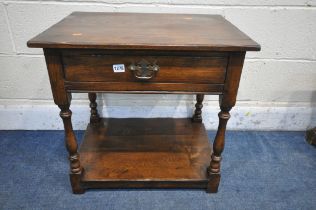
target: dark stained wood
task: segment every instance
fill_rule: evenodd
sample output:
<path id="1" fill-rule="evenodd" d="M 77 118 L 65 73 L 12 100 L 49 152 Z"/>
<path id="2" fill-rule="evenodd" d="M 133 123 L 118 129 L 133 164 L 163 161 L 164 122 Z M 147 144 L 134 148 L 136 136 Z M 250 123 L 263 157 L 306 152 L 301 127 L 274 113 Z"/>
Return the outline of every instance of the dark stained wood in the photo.
<path id="1" fill-rule="evenodd" d="M 160 68 L 154 77 L 147 81 L 161 83 L 198 83 L 205 84 L 209 83 L 224 84 L 227 62 L 227 57 L 191 57 L 169 56 L 137 56 L 121 55 L 117 56 L 107 55 L 99 55 L 91 54 L 93 55 L 80 56 L 76 57 L 70 56 L 64 56 L 63 58 L 65 77 L 66 81 L 101 82 L 99 81 L 109 82 L 124 82 L 139 81 L 128 68 L 132 64 L 134 64 L 144 59 L 150 63 L 156 63 Z M 113 71 L 113 64 L 124 64 L 126 71 L 118 73 Z M 180 70 L 182 74 L 178 74 Z"/>
<path id="2" fill-rule="evenodd" d="M 61 58 L 60 54 L 58 50 L 50 49 L 44 49 L 44 53 L 47 67 L 51 86 L 53 96 L 55 104 L 60 105 L 67 105 L 70 103 L 71 99 L 71 94 L 67 93 L 65 90 L 63 70 Z"/>
<path id="3" fill-rule="evenodd" d="M 229 110 L 223 109 L 221 106 L 221 112 L 218 114 L 219 118 L 219 124 L 215 139 L 213 145 L 213 152 L 211 158 L 210 166 L 208 167 L 209 181 L 207 192 L 214 193 L 218 191 L 218 188 L 220 180 L 221 175 L 220 174 L 220 163 L 222 158 L 221 155 L 222 151 L 223 153 L 225 142 L 225 135 L 227 122 L 230 117 Z"/>
<path id="4" fill-rule="evenodd" d="M 70 180 L 72 187 L 73 193 L 77 194 L 81 194 L 84 193 L 84 189 L 81 186 L 80 180 L 83 170 L 81 164 L 80 165 L 79 155 L 77 151 L 77 142 L 76 137 L 73 131 L 71 119 L 72 112 L 68 109 L 70 104 L 66 105 L 59 105 L 60 109 L 61 109 L 60 116 L 62 118 L 64 126 L 66 147 L 69 154 L 70 166 Z"/>
<path id="5" fill-rule="evenodd" d="M 245 52 L 232 52 L 229 58 L 229 62 L 227 68 L 226 75 L 226 79 L 223 93 L 220 97 L 220 106 L 230 110 L 236 103 L 236 99 L 241 75 L 245 56 Z"/>
<path id="6" fill-rule="evenodd" d="M 116 56 L 127 56 L 125 55 L 134 56 L 164 56 L 187 57 L 191 57 L 193 52 L 194 53 L 194 57 L 227 57 L 229 56 L 231 52 L 219 51 L 194 51 L 172 50 L 165 50 L 157 51 L 159 50 L 133 49 L 118 50 L 114 49 L 109 50 L 103 49 L 85 49 L 87 48 L 75 49 L 71 48 L 69 49 L 65 48 L 67 49 L 54 49 L 58 51 L 59 51 L 62 56 L 64 57 L 68 57 L 101 56 L 105 56 L 109 55 Z"/>
<path id="7" fill-rule="evenodd" d="M 44 49 L 44 52 L 48 71 L 52 90 L 54 99 L 54 102 L 58 105 L 61 110 L 60 115 L 63 121 L 65 133 L 65 142 L 67 150 L 69 155 L 70 167 L 70 172 L 69 174 L 72 187 L 73 193 L 78 194 L 84 193 L 83 189 L 80 182 L 81 175 L 83 170 L 80 164 L 79 156 L 77 152 L 77 141 L 73 131 L 71 119 L 72 111 L 69 109 L 71 100 L 71 94 L 67 92 L 64 85 L 63 74 L 63 69 L 61 63 L 61 57 L 58 51 L 51 49 Z"/>
<path id="8" fill-rule="evenodd" d="M 96 93 L 88 93 L 88 95 L 90 102 L 90 109 L 91 107 L 90 114 L 90 123 L 96 123 L 100 120 L 97 108 L 96 97 L 97 99 Z"/>
<path id="9" fill-rule="evenodd" d="M 236 103 L 236 99 L 244 60 L 245 56 L 245 52 L 234 52 L 230 55 L 226 73 L 226 79 L 223 94 L 219 96 L 220 101 L 220 105 L 221 111 L 218 116 L 219 116 L 219 124 L 216 136 L 213 145 L 213 150 L 212 159 L 210 165 L 208 169 L 209 178 L 210 180 L 208 185 L 207 192 L 214 193 L 218 191 L 219 184 L 221 176 L 220 172 L 221 162 L 222 157 L 221 156 L 222 151 L 223 153 L 225 142 L 225 136 L 227 121 L 229 120 L 230 116 L 229 112 Z"/>
<path id="10" fill-rule="evenodd" d="M 86 188 L 203 188 L 213 193 L 218 191 L 221 175 L 221 161 L 225 143 L 225 135 L 227 122 L 230 116 L 229 112 L 235 104 L 246 50 L 260 50 L 260 46 L 219 15 L 165 14 L 95 13 L 75 12 L 28 42 L 28 47 L 43 47 L 54 101 L 60 108 L 65 130 L 65 140 L 70 162 L 70 181 L 74 193 L 83 193 Z M 97 111 L 96 92 L 127 93 L 168 93 L 197 94 L 194 114 L 192 119 L 173 119 L 169 118 L 145 119 L 138 118 L 126 119 L 100 119 Z M 75 92 L 89 92 L 91 114 L 90 121 L 78 157 L 77 141 L 72 128 L 70 107 L 71 95 Z M 220 103 L 219 124 L 212 152 L 202 120 L 202 105 L 204 94 L 218 94 Z M 125 64 L 125 73 L 113 73 L 112 64 Z M 137 72 L 128 70 L 130 64 L 136 64 Z M 143 79 L 150 76 L 148 80 Z"/>
<path id="11" fill-rule="evenodd" d="M 89 187 L 91 182 L 96 187 L 98 182 L 104 187 L 118 187 L 122 188 L 139 187 L 158 187 L 162 181 L 164 187 L 189 187 L 184 183 L 188 181 L 199 188 L 206 188 L 208 180 L 206 169 L 210 160 L 211 149 L 209 145 L 208 137 L 203 124 L 193 124 L 190 119 L 157 118 L 151 119 L 134 118 L 124 119 L 103 119 L 99 125 L 93 124 L 89 125 L 85 134 L 83 143 L 80 148 L 81 161 L 85 171 L 82 179 L 85 186 Z"/>
<path id="12" fill-rule="evenodd" d="M 182 179 L 176 180 L 166 180 L 168 181 L 161 180 L 157 180 L 153 181 L 149 180 L 105 180 L 91 181 L 87 181 L 83 179 L 81 183 L 83 187 L 88 189 L 91 188 L 97 188 L 115 189 L 120 188 L 118 189 L 135 188 L 133 189 L 140 188 L 144 188 L 148 189 L 157 188 L 162 188 L 166 189 L 170 188 L 187 189 L 204 189 L 207 184 L 207 180 L 194 180 L 188 179 L 180 180 Z"/>
<path id="13" fill-rule="evenodd" d="M 306 132 L 306 136 L 305 137 L 307 142 L 312 145 L 316 146 L 316 126 L 315 128 L 307 130 Z"/>
<path id="14" fill-rule="evenodd" d="M 201 93 L 218 94 L 222 93 L 223 88 L 223 84 L 199 84 L 177 83 L 161 83 L 139 82 L 69 82 L 65 81 L 65 88 L 72 92 L 85 92 L 89 91 L 98 92 L 126 92 L 149 93 L 192 93 L 197 92 Z"/>
<path id="15" fill-rule="evenodd" d="M 260 46 L 246 35 L 235 27 L 221 16 L 217 15 L 176 14 L 122 13 L 74 12 L 63 20 L 37 36 L 28 42 L 28 47 L 53 48 L 74 48 L 107 49 L 142 49 L 165 50 L 186 50 L 209 51 L 239 51 L 260 50 Z"/>
<path id="16" fill-rule="evenodd" d="M 192 119 L 193 122 L 202 122 L 202 109 L 203 105 L 202 103 L 204 98 L 204 94 L 197 94 L 196 97 L 196 101 L 197 101 L 195 105 L 196 108 L 193 116 Z"/>

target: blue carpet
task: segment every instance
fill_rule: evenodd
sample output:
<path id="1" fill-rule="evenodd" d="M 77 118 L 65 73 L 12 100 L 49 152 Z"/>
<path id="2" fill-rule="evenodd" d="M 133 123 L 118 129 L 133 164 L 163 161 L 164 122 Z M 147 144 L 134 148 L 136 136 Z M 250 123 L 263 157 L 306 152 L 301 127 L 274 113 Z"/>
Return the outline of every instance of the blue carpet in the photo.
<path id="1" fill-rule="evenodd" d="M 238 209 L 287 209 L 316 209 L 316 148 L 307 144 L 304 139 L 304 132 L 228 132 L 226 146 L 223 156 L 222 179 L 218 194 L 208 194 L 201 190 L 88 190 L 84 195 L 73 195 L 70 190 L 70 185 L 68 179 L 68 162 L 63 140 L 64 136 L 63 131 L 0 131 L 0 209 L 133 209 L 137 210 L 174 209 L 184 210 L 189 209 L 223 209 L 227 210 Z M 76 131 L 77 136 L 81 139 L 83 131 Z M 210 136 L 214 137 L 214 132 L 209 132 Z"/>

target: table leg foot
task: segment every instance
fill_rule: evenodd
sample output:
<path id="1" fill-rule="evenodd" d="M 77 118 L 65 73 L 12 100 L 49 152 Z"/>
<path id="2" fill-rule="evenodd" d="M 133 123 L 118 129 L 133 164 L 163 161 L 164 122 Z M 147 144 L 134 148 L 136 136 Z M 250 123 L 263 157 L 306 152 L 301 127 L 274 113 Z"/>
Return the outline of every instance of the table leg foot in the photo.
<path id="1" fill-rule="evenodd" d="M 312 145 L 316 146 L 316 127 L 312 129 L 306 131 L 306 133 L 305 137 L 307 142 Z"/>
<path id="2" fill-rule="evenodd" d="M 81 187 L 80 181 L 81 177 L 81 174 L 69 174 L 70 178 L 71 188 L 72 186 L 72 192 L 75 194 L 81 194 L 85 193 L 85 189 Z"/>
<path id="3" fill-rule="evenodd" d="M 220 184 L 221 175 L 219 174 L 210 174 L 209 177 L 209 183 L 208 181 L 206 192 L 209 193 L 216 193 L 218 192 L 219 182 Z"/>

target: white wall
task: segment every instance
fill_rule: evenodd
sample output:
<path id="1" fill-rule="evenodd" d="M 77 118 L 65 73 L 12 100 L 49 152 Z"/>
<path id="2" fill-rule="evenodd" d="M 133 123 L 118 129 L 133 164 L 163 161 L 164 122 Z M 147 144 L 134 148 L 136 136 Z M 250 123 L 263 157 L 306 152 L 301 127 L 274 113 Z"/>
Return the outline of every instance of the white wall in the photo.
<path id="1" fill-rule="evenodd" d="M 316 0 L 281 0 L 277 1 L 267 0 L 246 0 L 242 1 L 232 0 L 150 0 L 67 0 L 61 1 L 19 0 L 0 0 L 0 129 L 59 129 L 63 127 L 58 116 L 58 109 L 53 103 L 46 69 L 41 49 L 30 49 L 25 45 L 28 40 L 73 11 L 139 12 L 180 13 L 215 14 L 221 14 L 260 44 L 263 51 L 247 53 L 238 99 L 237 107 L 233 109 L 229 129 L 284 130 L 303 130 L 316 124 Z M 146 95 L 113 95 L 105 94 L 100 96 L 103 102 L 102 112 L 106 116 L 120 117 L 141 116 L 148 117 L 157 116 L 186 117 L 192 114 L 194 100 L 193 96 L 175 95 L 158 95 L 154 96 Z M 74 94 L 72 110 L 75 129 L 85 129 L 88 117 L 88 106 L 85 94 Z M 218 107 L 217 97 L 207 97 L 203 110 L 205 125 L 210 129 L 216 128 Z M 157 103 L 153 103 L 153 98 Z"/>

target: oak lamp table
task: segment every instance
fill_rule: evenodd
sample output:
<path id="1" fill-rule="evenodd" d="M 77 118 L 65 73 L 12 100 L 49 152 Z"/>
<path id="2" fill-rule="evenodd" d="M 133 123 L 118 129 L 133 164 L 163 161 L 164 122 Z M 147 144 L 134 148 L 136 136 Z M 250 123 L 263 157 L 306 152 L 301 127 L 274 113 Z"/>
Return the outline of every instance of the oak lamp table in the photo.
<path id="1" fill-rule="evenodd" d="M 34 48 L 43 48 L 54 100 L 61 110 L 60 115 L 63 121 L 65 132 L 65 140 L 70 162 L 70 180 L 73 192 L 79 194 L 90 188 L 198 188 L 205 189 L 209 192 L 217 192 L 220 180 L 220 170 L 221 154 L 224 148 L 226 124 L 230 116 L 229 112 L 236 102 L 236 97 L 246 51 L 260 51 L 260 46 L 222 17 L 217 15 L 169 14 L 110 13 L 75 12 L 29 41 L 27 45 Z M 196 94 L 195 112 L 192 118 L 136 118 L 120 119 L 99 117 L 96 100 L 96 92 L 120 93 L 165 94 Z M 85 133 L 83 142 L 79 150 L 72 126 L 70 105 L 71 101 L 71 93 L 88 92 L 91 110 L 90 122 Z M 206 130 L 202 122 L 202 102 L 205 94 L 219 95 L 220 110 L 218 130 L 211 150 Z"/>

